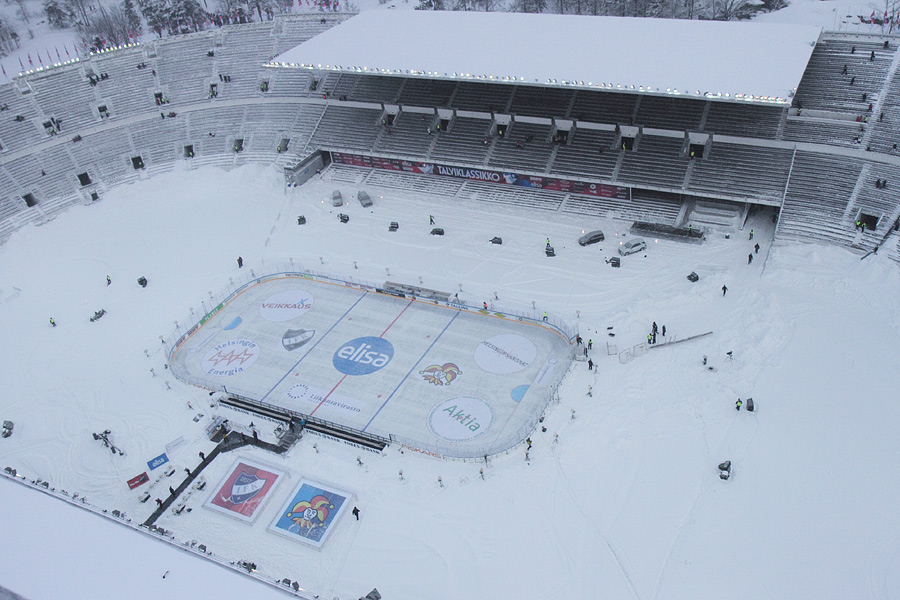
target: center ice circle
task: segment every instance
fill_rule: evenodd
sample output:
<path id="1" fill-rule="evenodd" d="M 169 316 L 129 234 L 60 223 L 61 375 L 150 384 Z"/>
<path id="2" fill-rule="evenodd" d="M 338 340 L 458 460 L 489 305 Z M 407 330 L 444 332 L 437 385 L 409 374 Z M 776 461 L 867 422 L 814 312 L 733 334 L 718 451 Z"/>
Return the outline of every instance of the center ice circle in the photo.
<path id="1" fill-rule="evenodd" d="M 371 374 L 387 365 L 391 360 L 394 354 L 394 349 L 392 344 L 384 338 L 368 336 L 354 339 L 343 344 L 333 355 L 333 365 L 335 369 L 344 374 L 354 376 Z"/>
<path id="2" fill-rule="evenodd" d="M 261 302 L 259 309 L 259 314 L 264 320 L 275 322 L 282 322 L 294 319 L 305 314 L 312 306 L 314 302 L 312 295 L 301 289 L 291 289 L 278 292 L 268 297 Z"/>
<path id="3" fill-rule="evenodd" d="M 479 367 L 488 372 L 501 375 L 515 373 L 528 368 L 533 362 L 537 355 L 537 349 L 533 342 L 526 338 L 515 334 L 502 334 L 490 338 L 481 342 L 474 351 L 474 360 Z"/>

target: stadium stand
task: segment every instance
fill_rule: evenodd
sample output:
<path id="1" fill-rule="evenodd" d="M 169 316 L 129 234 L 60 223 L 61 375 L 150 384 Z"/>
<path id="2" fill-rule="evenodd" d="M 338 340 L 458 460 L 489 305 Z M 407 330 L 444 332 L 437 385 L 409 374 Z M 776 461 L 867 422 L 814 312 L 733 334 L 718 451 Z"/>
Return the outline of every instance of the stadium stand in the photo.
<path id="1" fill-rule="evenodd" d="M 594 214 L 674 225 L 687 219 L 713 226 L 738 223 L 733 207 L 759 203 L 781 208 L 777 237 L 822 241 L 865 252 L 889 234 L 900 213 L 894 190 L 900 183 L 900 133 L 900 60 L 894 38 L 860 34 L 825 33 L 814 49 L 791 107 L 761 106 L 709 99 L 662 97 L 612 91 L 378 75 L 355 72 L 311 71 L 263 64 L 280 53 L 344 21 L 350 14 L 281 15 L 270 21 L 170 37 L 86 57 L 17 77 L 0 89 L 0 242 L 21 225 L 42 221 L 113 186 L 174 168 L 176 164 L 232 166 L 252 161 L 289 165 L 317 151 L 340 151 L 630 187 L 629 201 L 386 171 L 332 166 L 331 177 L 347 176 L 378 189 L 411 189 L 499 205 L 514 204 L 539 210 Z M 686 135 L 691 131 L 710 135 L 704 153 L 691 160 L 686 155 Z M 623 152 L 618 127 L 635 127 L 633 149 Z M 572 121 L 565 143 L 554 143 L 555 122 Z M 387 105 L 400 108 L 390 128 L 381 123 Z M 866 214 L 875 230 L 857 231 L 855 219 Z M 495 135 L 498 115 L 511 120 L 504 136 Z M 895 238 L 887 237 L 890 255 L 900 262 Z M 450 127 L 435 131 L 438 109 Z M 888 189 L 873 186 L 875 180 L 888 180 Z"/>

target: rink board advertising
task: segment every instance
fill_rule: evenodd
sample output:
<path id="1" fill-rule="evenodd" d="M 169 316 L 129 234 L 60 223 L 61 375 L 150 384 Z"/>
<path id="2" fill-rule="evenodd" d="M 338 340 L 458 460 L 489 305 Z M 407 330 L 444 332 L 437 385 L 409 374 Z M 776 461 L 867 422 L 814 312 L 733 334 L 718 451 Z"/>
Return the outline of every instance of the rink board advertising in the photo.
<path id="1" fill-rule="evenodd" d="M 346 153 L 331 152 L 333 163 L 346 165 L 428 175 L 435 175 L 536 189 L 586 195 L 630 201 L 630 188 L 625 187 L 548 177 L 525 175 L 512 172 L 444 165 L 439 163 L 419 162 Z"/>

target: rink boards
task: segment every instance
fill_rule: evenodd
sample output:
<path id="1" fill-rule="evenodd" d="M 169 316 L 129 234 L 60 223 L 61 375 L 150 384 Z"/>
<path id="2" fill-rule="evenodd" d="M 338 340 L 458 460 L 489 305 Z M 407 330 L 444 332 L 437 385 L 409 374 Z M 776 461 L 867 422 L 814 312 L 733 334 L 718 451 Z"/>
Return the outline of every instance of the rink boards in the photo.
<path id="1" fill-rule="evenodd" d="M 439 301 L 389 295 L 370 287 L 294 274 L 280 274 L 250 282 L 228 298 L 181 339 L 169 358 L 175 372 L 189 381 L 392 439 L 416 448 L 454 456 L 477 456 L 502 451 L 520 440 L 534 427 L 571 358 L 571 343 L 565 334 L 548 324 Z"/>

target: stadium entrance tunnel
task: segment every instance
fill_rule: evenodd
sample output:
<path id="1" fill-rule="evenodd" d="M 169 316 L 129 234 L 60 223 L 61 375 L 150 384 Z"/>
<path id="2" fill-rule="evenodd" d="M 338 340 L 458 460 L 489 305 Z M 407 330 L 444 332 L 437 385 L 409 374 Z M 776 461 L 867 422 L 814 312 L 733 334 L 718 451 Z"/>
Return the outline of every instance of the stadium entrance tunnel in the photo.
<path id="1" fill-rule="evenodd" d="M 133 169 L 138 170 L 144 169 L 144 163 L 141 156 L 137 156 L 131 158 Z"/>
<path id="2" fill-rule="evenodd" d="M 873 231 L 875 230 L 880 219 L 880 218 L 875 216 L 860 212 L 857 218 L 857 220 L 860 224 L 864 226 L 866 230 Z"/>

